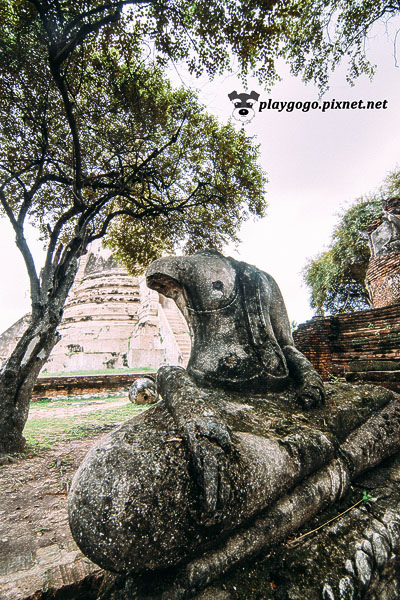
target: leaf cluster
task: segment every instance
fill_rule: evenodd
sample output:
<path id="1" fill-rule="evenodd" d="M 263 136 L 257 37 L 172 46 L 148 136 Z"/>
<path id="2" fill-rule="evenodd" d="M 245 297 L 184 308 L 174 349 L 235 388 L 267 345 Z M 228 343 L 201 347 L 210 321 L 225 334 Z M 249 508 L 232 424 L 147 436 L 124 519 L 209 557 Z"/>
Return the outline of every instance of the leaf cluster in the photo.
<path id="1" fill-rule="evenodd" d="M 327 90 L 330 75 L 343 59 L 348 65 L 347 79 L 351 83 L 362 74 L 372 77 L 375 67 L 367 58 L 367 40 L 373 26 L 379 20 L 389 20 L 400 13 L 399 5 L 388 0 L 318 0 L 314 1 L 306 0 L 299 2 L 293 0 L 285 5 L 291 15 L 282 26 L 284 30 L 279 54 L 290 64 L 293 75 L 301 75 L 305 82 L 315 81 L 322 93 Z"/>
<path id="2" fill-rule="evenodd" d="M 388 0 L 245 0 L 217 0 L 211 3 L 204 0 L 114 0 L 104 3 L 94 0 L 73 3 L 68 0 L 46 1 L 9 0 L 8 4 L 23 8 L 31 15 L 36 11 L 46 12 L 47 27 L 57 34 L 53 50 L 64 48 L 59 54 L 62 60 L 68 46 L 72 46 L 84 36 L 96 35 L 103 26 L 123 22 L 131 34 L 131 43 L 135 46 L 146 46 L 159 65 L 164 66 L 171 60 L 178 64 L 184 62 L 193 74 L 198 75 L 205 71 L 212 77 L 230 70 L 238 71 L 244 81 L 249 74 L 255 75 L 269 89 L 279 77 L 279 61 L 283 60 L 289 64 L 293 74 L 302 76 L 304 80 L 316 82 L 322 91 L 326 90 L 330 74 L 343 59 L 348 63 L 348 80 L 352 82 L 363 73 L 372 76 L 374 67 L 367 58 L 366 43 L 374 24 L 380 20 L 388 22 L 400 12 L 398 4 Z"/>
<path id="3" fill-rule="evenodd" d="M 179 61 L 185 60 L 192 73 L 200 74 L 204 69 L 212 76 L 232 68 L 232 58 L 244 80 L 250 72 L 269 88 L 279 78 L 278 69 L 279 61 L 283 60 L 289 64 L 293 74 L 301 75 L 305 82 L 315 81 L 323 92 L 327 89 L 330 74 L 343 59 L 348 63 L 348 81 L 352 82 L 363 73 L 372 76 L 375 67 L 367 59 L 366 42 L 374 23 L 380 20 L 388 21 L 400 12 L 398 3 L 387 0 L 245 0 L 238 2 L 227 0 L 218 0 L 214 2 L 183 0 L 173 0 L 167 3 L 161 0 L 139 8 L 149 38 L 154 40 L 160 59 L 165 61 L 167 56 Z"/>
<path id="4" fill-rule="evenodd" d="M 338 223 L 333 233 L 328 249 L 317 256 L 309 260 L 303 271 L 303 278 L 311 294 L 310 305 L 321 315 L 361 310 L 372 307 L 365 281 L 366 273 L 370 257 L 370 251 L 367 231 L 370 225 L 379 220 L 387 198 L 400 196 L 400 171 L 396 169 L 387 175 L 382 185 L 376 193 L 359 199 L 352 205 L 341 213 Z"/>
<path id="5" fill-rule="evenodd" d="M 171 159 L 177 171 L 181 171 L 178 186 L 167 190 L 168 202 L 172 202 L 172 196 L 178 209 L 160 214 L 157 219 L 143 218 L 139 221 L 128 215 L 117 218 L 110 228 L 106 243 L 133 274 L 139 273 L 153 260 L 162 254 L 179 251 L 190 253 L 205 247 L 220 249 L 229 242 L 238 242 L 237 232 L 243 222 L 251 216 L 263 216 L 266 206 L 263 194 L 265 178 L 257 163 L 259 150 L 242 131 L 237 132 L 231 124 L 220 126 L 216 119 L 204 113 L 198 113 L 182 131 L 181 144 L 173 149 Z M 184 204 L 181 200 L 182 191 L 187 199 Z"/>
<path id="6" fill-rule="evenodd" d="M 335 314 L 360 310 L 370 307 L 370 301 L 367 289 L 365 285 L 365 277 L 370 255 L 366 232 L 369 226 L 382 212 L 381 200 L 377 197 L 366 199 L 360 199 L 340 215 L 339 222 L 335 229 L 328 249 L 315 258 L 310 260 L 303 271 L 303 278 L 311 293 L 310 303 L 312 308 L 316 309 L 317 314 Z"/>

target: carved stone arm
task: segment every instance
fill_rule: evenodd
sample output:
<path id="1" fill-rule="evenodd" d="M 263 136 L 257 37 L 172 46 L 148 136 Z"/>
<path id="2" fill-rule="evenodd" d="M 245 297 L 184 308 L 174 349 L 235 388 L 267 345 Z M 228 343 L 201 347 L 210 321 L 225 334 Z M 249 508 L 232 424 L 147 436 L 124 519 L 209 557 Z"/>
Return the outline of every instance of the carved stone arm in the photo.
<path id="1" fill-rule="evenodd" d="M 160 367 L 157 376 L 157 388 L 189 450 L 191 463 L 196 481 L 199 487 L 203 509 L 198 520 L 205 525 L 211 525 L 223 519 L 223 512 L 230 495 L 230 484 L 227 476 L 228 456 L 231 450 L 231 432 L 218 410 L 207 401 L 207 393 L 196 386 L 188 374 L 182 367 Z"/>

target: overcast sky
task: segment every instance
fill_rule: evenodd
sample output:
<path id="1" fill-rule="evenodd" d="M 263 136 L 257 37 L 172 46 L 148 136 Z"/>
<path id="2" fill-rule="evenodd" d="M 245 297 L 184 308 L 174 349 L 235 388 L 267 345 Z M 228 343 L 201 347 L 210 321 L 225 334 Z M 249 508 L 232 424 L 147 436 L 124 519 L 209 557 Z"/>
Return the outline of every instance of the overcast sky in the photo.
<path id="1" fill-rule="evenodd" d="M 387 109 L 373 110 L 332 110 L 324 113 L 320 110 L 281 112 L 274 110 L 257 112 L 252 122 L 244 125 L 249 135 L 254 135 L 261 146 L 261 163 L 268 176 L 267 195 L 269 206 L 266 218 L 244 226 L 241 235 L 242 242 L 237 252 L 231 249 L 227 252 L 268 272 L 276 279 L 285 299 L 290 319 L 300 323 L 312 317 L 307 290 L 302 285 L 301 272 L 308 258 L 323 250 L 327 245 L 339 211 L 355 199 L 378 188 L 387 173 L 399 165 L 400 97 L 400 70 L 396 66 L 393 54 L 393 42 L 384 35 L 382 25 L 369 42 L 368 56 L 379 65 L 372 83 L 365 76 L 352 87 L 345 82 L 345 73 L 341 68 L 332 79 L 330 90 L 322 100 L 362 100 L 387 101 Z M 0 223 L 0 248 L 1 256 L 0 273 L 2 284 L 0 299 L 0 333 L 29 310 L 28 281 L 22 259 L 15 247 L 13 234 L 7 221 L 3 219 Z M 210 82 L 203 79 L 193 84 L 199 89 L 201 101 L 224 123 L 229 119 L 233 108 L 227 96 L 232 90 L 244 91 L 241 83 L 233 75 Z M 311 85 L 306 86 L 298 79 L 291 77 L 283 66 L 283 81 L 274 86 L 270 94 L 265 93 L 256 81 L 249 81 L 248 91 L 254 90 L 260 93 L 260 100 L 287 101 L 314 101 L 318 99 L 318 91 Z M 193 85 L 192 81 L 181 74 L 186 85 Z M 40 246 L 36 244 L 36 256 L 40 257 Z"/>

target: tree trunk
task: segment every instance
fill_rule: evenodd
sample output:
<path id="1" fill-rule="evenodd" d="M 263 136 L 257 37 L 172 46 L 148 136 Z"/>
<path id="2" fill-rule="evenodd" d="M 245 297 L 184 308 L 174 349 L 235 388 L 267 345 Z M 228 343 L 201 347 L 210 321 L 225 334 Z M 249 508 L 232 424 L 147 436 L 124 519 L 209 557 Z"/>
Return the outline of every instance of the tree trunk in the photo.
<path id="1" fill-rule="evenodd" d="M 20 452 L 24 450 L 26 441 L 23 435 L 23 431 L 28 415 L 31 396 L 35 383 L 40 371 L 60 337 L 57 330 L 62 318 L 65 301 L 74 279 L 77 268 L 77 261 L 73 260 L 59 286 L 54 286 L 41 308 L 32 313 L 30 324 L 7 361 L 0 374 L 0 454 Z"/>

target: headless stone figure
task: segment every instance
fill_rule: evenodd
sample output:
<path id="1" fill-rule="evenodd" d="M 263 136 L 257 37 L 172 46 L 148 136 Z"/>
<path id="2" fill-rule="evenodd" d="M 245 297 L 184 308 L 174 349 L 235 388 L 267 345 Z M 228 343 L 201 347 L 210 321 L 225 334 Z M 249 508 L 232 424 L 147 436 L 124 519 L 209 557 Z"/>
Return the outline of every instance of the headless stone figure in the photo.
<path id="1" fill-rule="evenodd" d="M 219 414 L 213 402 L 202 400 L 202 390 L 208 388 L 251 393 L 279 392 L 292 390 L 298 402 L 305 408 L 317 407 L 324 401 L 324 387 L 321 379 L 307 359 L 295 348 L 284 302 L 277 284 L 271 276 L 250 265 L 226 257 L 214 250 L 206 250 L 187 257 L 167 257 L 154 261 L 147 271 L 147 285 L 174 300 L 188 322 L 192 338 L 192 350 L 187 369 L 190 380 L 177 373 L 177 368 L 161 368 L 158 374 L 158 389 L 184 438 L 190 450 L 192 464 L 203 501 L 202 521 L 211 525 L 224 517 L 224 508 L 231 493 L 228 472 L 229 455 L 231 448 L 231 435 L 224 418 Z M 179 394 L 174 383 L 178 378 L 182 389 Z"/>
<path id="2" fill-rule="evenodd" d="M 284 390 L 291 384 L 295 383 L 297 400 L 306 408 L 322 404 L 324 397 L 324 389 L 321 379 L 307 359 L 295 348 L 286 309 L 279 288 L 271 276 L 250 265 L 225 257 L 215 250 L 205 250 L 192 256 L 162 258 L 152 263 L 147 273 L 148 286 L 175 300 L 188 323 L 192 337 L 192 350 L 187 371 L 197 384 L 232 390 L 267 392 Z"/>
<path id="3" fill-rule="evenodd" d="M 157 372 L 157 390 L 161 401 L 100 439 L 88 454 L 74 477 L 69 497 L 70 528 L 79 547 L 92 560 L 114 574 L 102 598 L 112 600 L 186 599 L 230 568 L 291 534 L 319 511 L 340 499 L 355 477 L 400 449 L 400 401 L 395 401 L 392 392 L 371 386 L 328 385 L 325 404 L 323 383 L 306 358 L 294 347 L 285 307 L 277 285 L 268 274 L 210 250 L 192 256 L 163 258 L 153 263 L 146 274 L 149 286 L 174 299 L 187 319 L 192 335 L 192 354 L 187 368 L 164 366 Z"/>
<path id="4" fill-rule="evenodd" d="M 400 217 L 385 210 L 383 210 L 382 217 L 382 222 L 377 229 L 376 229 L 370 234 L 363 234 L 363 237 L 367 237 L 372 257 L 373 256 L 380 256 L 390 252 L 400 250 Z"/>

